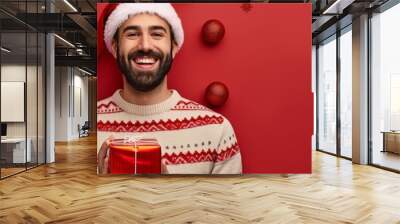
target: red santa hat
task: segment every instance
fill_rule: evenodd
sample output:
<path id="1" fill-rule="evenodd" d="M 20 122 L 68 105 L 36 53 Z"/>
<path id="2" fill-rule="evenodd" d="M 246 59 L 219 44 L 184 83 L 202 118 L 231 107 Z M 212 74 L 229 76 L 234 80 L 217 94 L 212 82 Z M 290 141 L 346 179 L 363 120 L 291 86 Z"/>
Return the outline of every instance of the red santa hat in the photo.
<path id="1" fill-rule="evenodd" d="M 114 9 L 108 18 L 105 25 L 104 32 L 104 40 L 107 48 L 110 53 L 112 52 L 112 41 L 115 33 L 120 26 L 131 16 L 142 13 L 152 13 L 156 14 L 167 21 L 171 27 L 173 32 L 175 41 L 179 51 L 184 41 L 184 33 L 181 21 L 171 4 L 167 3 L 121 3 Z"/>

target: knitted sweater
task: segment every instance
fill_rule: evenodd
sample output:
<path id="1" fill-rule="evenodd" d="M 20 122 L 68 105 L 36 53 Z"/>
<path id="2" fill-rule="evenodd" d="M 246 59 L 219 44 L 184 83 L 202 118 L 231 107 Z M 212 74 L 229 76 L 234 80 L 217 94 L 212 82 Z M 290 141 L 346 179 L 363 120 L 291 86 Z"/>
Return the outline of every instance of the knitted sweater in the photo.
<path id="1" fill-rule="evenodd" d="M 98 152 L 106 138 L 112 134 L 117 138 L 131 134 L 139 134 L 145 138 L 156 138 L 161 148 L 161 162 L 165 170 L 162 172 L 170 174 L 240 174 L 242 171 L 241 155 L 234 131 L 229 121 L 223 116 L 193 101 L 181 97 L 177 91 L 173 90 L 171 96 L 163 102 L 152 105 L 137 105 L 126 102 L 121 96 L 119 89 L 112 96 L 98 102 L 97 109 L 98 118 L 97 125 L 97 148 Z"/>

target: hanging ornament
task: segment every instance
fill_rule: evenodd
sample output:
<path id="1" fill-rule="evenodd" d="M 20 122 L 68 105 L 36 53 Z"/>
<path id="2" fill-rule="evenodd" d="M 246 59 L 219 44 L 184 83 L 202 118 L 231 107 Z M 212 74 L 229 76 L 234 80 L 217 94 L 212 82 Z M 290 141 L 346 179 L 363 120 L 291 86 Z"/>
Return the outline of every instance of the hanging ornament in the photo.
<path id="1" fill-rule="evenodd" d="M 225 33 L 225 29 L 223 24 L 218 20 L 214 19 L 213 19 L 205 22 L 202 28 L 202 38 L 205 43 L 209 45 L 214 45 L 220 42 L 223 38 Z"/>
<path id="2" fill-rule="evenodd" d="M 205 99 L 208 105 L 212 107 L 219 107 L 223 105 L 224 105 L 227 100 L 229 95 L 229 91 L 227 87 L 224 83 L 216 81 L 211 83 L 207 86 L 205 93 Z"/>

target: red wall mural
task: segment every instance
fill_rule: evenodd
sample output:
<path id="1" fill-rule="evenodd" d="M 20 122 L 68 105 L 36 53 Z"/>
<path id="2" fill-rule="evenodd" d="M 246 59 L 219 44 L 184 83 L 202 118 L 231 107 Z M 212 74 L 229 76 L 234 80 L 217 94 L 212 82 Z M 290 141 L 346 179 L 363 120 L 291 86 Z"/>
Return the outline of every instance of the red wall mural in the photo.
<path id="1" fill-rule="evenodd" d="M 173 4 L 182 21 L 185 33 L 185 43 L 174 60 L 172 69 L 168 75 L 168 84 L 171 89 L 176 89 L 182 96 L 206 105 L 204 96 L 207 86 L 214 81 L 220 81 L 226 85 L 229 91 L 229 98 L 223 106 L 214 110 L 228 117 L 233 126 L 241 149 L 244 173 L 311 173 L 311 141 L 313 125 L 313 99 L 311 88 L 311 4 L 236 4 L 191 4 Z M 114 59 L 104 46 L 103 38 L 104 18 L 111 4 L 105 3 L 98 5 L 98 100 L 108 97 L 118 88 L 122 88 L 122 79 Z M 203 24 L 210 19 L 220 20 L 225 29 L 224 37 L 218 44 L 211 46 L 204 44 L 201 33 Z"/>

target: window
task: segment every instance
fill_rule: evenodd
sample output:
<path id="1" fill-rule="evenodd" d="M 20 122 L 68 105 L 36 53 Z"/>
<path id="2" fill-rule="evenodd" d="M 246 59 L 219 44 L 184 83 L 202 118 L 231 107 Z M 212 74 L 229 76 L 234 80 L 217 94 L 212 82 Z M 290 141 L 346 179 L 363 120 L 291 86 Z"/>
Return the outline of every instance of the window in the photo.
<path id="1" fill-rule="evenodd" d="M 336 83 L 336 37 L 335 35 L 319 45 L 318 50 L 318 120 L 318 149 L 332 153 L 336 153 Z"/>
<path id="2" fill-rule="evenodd" d="M 399 61 L 400 43 L 400 31 L 397 26 L 400 20 L 400 4 L 399 4 L 379 14 L 374 14 L 371 20 L 371 100 L 371 130 L 372 149 L 371 158 L 373 164 L 397 170 L 400 170 L 400 156 L 397 151 L 400 147 L 400 110 L 400 65 Z"/>
<path id="3" fill-rule="evenodd" d="M 340 123 L 340 144 L 341 142 L 340 152 L 341 156 L 352 158 L 352 33 L 351 26 L 349 26 L 343 30 L 340 39 Z"/>

